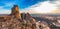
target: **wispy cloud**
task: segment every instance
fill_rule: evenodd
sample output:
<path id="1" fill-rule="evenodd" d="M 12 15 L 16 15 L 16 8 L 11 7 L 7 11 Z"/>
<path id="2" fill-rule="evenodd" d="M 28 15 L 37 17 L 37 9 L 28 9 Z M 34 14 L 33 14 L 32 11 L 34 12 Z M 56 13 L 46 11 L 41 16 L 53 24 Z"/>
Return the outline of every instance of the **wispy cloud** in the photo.
<path id="1" fill-rule="evenodd" d="M 55 0 L 51 2 L 48 0 L 49 1 L 40 2 L 27 8 L 26 8 L 23 10 L 21 11 L 20 9 L 20 12 L 24 12 L 27 13 L 28 12 L 32 14 L 35 13 L 46 13 L 55 12 L 60 4 L 60 0 L 56 0 L 55 2 Z M 10 14 L 11 13 L 11 9 L 10 11 L 11 8 L 9 10 L 8 8 L 4 9 L 6 7 L 12 7 L 12 6 L 17 3 L 14 2 L 8 2 L 7 4 L 6 2 L 4 6 L 0 6 L 0 14 Z M 57 11 L 57 13 L 58 13 L 58 12 Z"/>
<path id="2" fill-rule="evenodd" d="M 15 2 L 10 3 L 12 2 L 8 3 L 5 3 L 6 8 L 7 6 L 10 7 L 16 4 Z"/>
<path id="3" fill-rule="evenodd" d="M 7 7 L 11 7 L 16 3 L 11 2 L 13 3 L 5 3 L 5 5 L 1 6 L 0 7 L 0 14 L 10 14 L 11 13 L 11 9 L 10 11 L 11 8 L 4 8 Z"/>
<path id="4" fill-rule="evenodd" d="M 47 1 L 38 3 L 37 4 L 25 9 L 26 10 L 21 11 L 24 12 L 28 12 L 32 14 L 35 13 L 49 13 L 55 10 L 57 10 L 58 7 L 56 6 L 60 5 L 59 3 L 60 3 L 59 1 L 55 1 L 49 2 L 51 1 Z"/>
<path id="5" fill-rule="evenodd" d="M 8 8 L 6 9 L 4 9 L 4 6 L 0 6 L 0 14 L 10 14 L 11 10 L 8 10 Z"/>
<path id="6" fill-rule="evenodd" d="M 11 12 L 11 10 L 4 9 L 0 9 L 0 14 L 10 14 Z"/>

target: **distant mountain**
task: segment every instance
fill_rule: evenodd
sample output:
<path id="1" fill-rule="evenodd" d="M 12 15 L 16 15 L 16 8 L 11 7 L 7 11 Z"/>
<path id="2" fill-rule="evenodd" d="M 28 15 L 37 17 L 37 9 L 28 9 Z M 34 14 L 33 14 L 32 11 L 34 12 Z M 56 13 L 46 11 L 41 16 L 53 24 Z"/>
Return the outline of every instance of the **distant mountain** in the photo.
<path id="1" fill-rule="evenodd" d="M 41 16 L 60 16 L 60 14 L 29 14 L 34 17 Z M 0 16 L 6 16 L 10 14 L 8 14 L 0 14 Z"/>
<path id="2" fill-rule="evenodd" d="M 31 16 L 35 17 L 40 16 L 60 16 L 60 14 L 31 14 Z"/>

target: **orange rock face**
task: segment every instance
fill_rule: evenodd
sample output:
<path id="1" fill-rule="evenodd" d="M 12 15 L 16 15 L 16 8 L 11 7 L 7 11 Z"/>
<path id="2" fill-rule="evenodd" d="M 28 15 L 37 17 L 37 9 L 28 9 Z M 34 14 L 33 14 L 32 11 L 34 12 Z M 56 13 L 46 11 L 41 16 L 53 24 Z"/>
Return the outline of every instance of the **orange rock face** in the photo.
<path id="1" fill-rule="evenodd" d="M 21 19 L 21 16 L 19 12 L 18 7 L 19 6 L 15 5 L 14 6 L 12 9 L 11 15 L 14 15 L 14 17 L 19 18 L 20 17 Z"/>

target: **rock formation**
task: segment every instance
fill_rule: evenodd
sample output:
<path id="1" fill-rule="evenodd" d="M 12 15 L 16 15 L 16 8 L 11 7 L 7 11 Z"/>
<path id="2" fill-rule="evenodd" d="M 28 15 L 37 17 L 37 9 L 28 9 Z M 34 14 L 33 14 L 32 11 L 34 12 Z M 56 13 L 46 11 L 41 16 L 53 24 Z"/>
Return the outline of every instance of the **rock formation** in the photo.
<path id="1" fill-rule="evenodd" d="M 20 13 L 17 5 L 14 5 L 12 8 L 12 9 L 11 9 L 12 11 L 11 11 L 11 14 L 7 16 L 0 16 L 0 29 L 40 29 L 40 28 L 38 28 L 40 26 L 42 27 L 42 29 L 50 29 L 49 26 L 46 25 L 44 23 L 38 23 L 39 25 L 36 24 L 36 20 L 29 13 Z M 1 19 L 2 19 L 2 20 Z M 43 28 L 44 27 L 44 28 Z"/>
<path id="2" fill-rule="evenodd" d="M 17 18 L 21 18 L 21 14 L 20 16 L 21 13 L 20 13 L 17 5 L 14 5 L 12 8 L 11 15 Z"/>

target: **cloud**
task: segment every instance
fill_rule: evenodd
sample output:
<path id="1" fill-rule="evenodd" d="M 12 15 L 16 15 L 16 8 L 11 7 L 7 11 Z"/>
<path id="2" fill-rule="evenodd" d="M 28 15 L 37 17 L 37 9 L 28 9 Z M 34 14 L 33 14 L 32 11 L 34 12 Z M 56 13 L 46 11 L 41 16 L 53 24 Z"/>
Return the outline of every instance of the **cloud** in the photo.
<path id="1" fill-rule="evenodd" d="M 56 14 L 60 14 L 60 7 L 58 6 L 56 7 L 59 7 L 55 10 L 54 10 L 51 12 L 49 13 Z"/>
<path id="2" fill-rule="evenodd" d="M 0 14 L 10 14 L 11 10 L 5 9 L 1 6 L 0 9 Z"/>
<path id="3" fill-rule="evenodd" d="M 7 6 L 0 6 L 0 14 L 10 14 L 10 11 L 12 11 L 7 8 L 5 9 L 6 8 L 3 8 Z"/>
<path id="4" fill-rule="evenodd" d="M 54 10 L 51 12 L 49 13 L 56 14 L 60 14 L 60 0 L 57 0 L 53 2 L 51 2 L 56 4 L 58 8 Z"/>
<path id="5" fill-rule="evenodd" d="M 8 5 L 10 7 L 16 4 L 15 2 L 7 2 L 9 3 L 5 3 L 6 8 Z"/>
<path id="6" fill-rule="evenodd" d="M 10 10 L 1 9 L 0 12 L 0 14 L 10 14 Z"/>
<path id="7" fill-rule="evenodd" d="M 2 7 L 4 6 L 0 6 L 0 9 L 4 8 Z"/>
<path id="8" fill-rule="evenodd" d="M 51 1 L 53 2 L 48 1 L 40 2 L 36 4 L 24 9 L 25 10 L 20 11 L 21 13 L 25 12 L 25 13 L 29 12 L 30 14 L 39 13 L 50 13 L 55 12 L 53 13 L 59 13 L 60 12 L 59 10 L 60 10 L 60 9 L 59 9 L 58 9 L 60 5 L 60 1 L 58 0 L 56 1 Z M 4 7 L 10 7 L 12 6 L 17 3 L 12 2 L 10 3 L 5 3 L 5 5 L 4 6 L 0 6 L 0 14 L 10 14 L 11 13 L 11 9 L 10 11 L 11 7 L 10 9 L 6 8 L 8 9 L 4 9 Z M 59 12 L 58 12 L 58 11 L 59 11 Z"/>
<path id="9" fill-rule="evenodd" d="M 60 14 L 60 9 L 56 9 L 58 10 L 55 10 L 49 13 L 56 14 Z"/>
<path id="10" fill-rule="evenodd" d="M 57 10 L 58 7 L 57 6 L 59 5 L 59 1 L 51 1 L 53 2 L 47 1 L 43 1 L 45 2 L 40 2 L 30 7 L 26 8 L 24 8 L 26 9 L 20 12 L 26 12 L 24 13 L 28 12 L 32 14 L 35 13 L 49 13 L 54 11 Z M 57 3 L 58 3 L 58 4 L 57 5 Z"/>
<path id="11" fill-rule="evenodd" d="M 9 2 L 7 3 L 4 4 L 6 5 L 0 6 L 0 14 L 10 14 L 11 12 L 10 8 L 11 10 L 10 6 L 11 7 L 16 3 L 12 2 Z M 10 7 L 8 8 L 5 7 Z"/>

